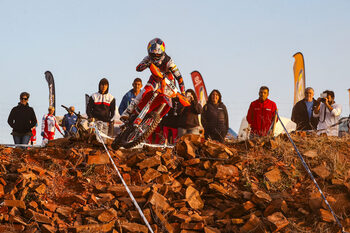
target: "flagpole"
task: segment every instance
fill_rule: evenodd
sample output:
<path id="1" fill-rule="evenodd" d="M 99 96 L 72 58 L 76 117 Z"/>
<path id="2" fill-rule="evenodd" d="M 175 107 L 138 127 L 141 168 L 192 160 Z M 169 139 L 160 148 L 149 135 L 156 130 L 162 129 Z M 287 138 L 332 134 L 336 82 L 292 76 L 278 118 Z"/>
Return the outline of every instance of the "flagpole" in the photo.
<path id="1" fill-rule="evenodd" d="M 350 88 L 348 89 L 349 95 L 349 112 L 350 110 Z"/>

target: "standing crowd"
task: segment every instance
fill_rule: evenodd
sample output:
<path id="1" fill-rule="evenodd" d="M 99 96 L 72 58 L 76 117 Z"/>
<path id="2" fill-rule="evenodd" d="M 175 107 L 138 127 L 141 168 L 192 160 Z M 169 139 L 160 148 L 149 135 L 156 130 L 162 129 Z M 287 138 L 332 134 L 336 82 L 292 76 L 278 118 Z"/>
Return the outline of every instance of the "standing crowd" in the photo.
<path id="1" fill-rule="evenodd" d="M 187 134 L 201 134 L 203 129 L 205 138 L 223 142 L 229 130 L 229 119 L 226 107 L 222 100 L 222 96 L 219 90 L 214 89 L 209 95 L 207 103 L 203 106 L 199 103 L 195 92 L 191 89 L 186 90 L 181 73 L 170 56 L 165 53 L 165 44 L 161 39 L 155 38 L 148 43 L 147 50 L 148 54 L 135 69 L 140 73 L 152 64 L 156 65 L 162 74 L 174 82 L 177 81 L 182 94 L 186 96 L 191 105 L 186 107 L 182 106 L 177 98 L 172 100 L 172 107 L 164 117 L 158 127 L 148 140 L 152 143 L 166 143 L 175 144 L 178 139 Z M 292 112 L 292 119 L 297 125 L 297 130 L 304 131 L 315 131 L 319 134 L 325 134 L 331 136 L 338 136 L 338 123 L 341 112 L 341 106 L 335 103 L 335 96 L 333 91 L 325 90 L 317 100 L 314 99 L 314 91 L 311 87 L 305 89 L 305 98 L 294 105 Z M 113 135 L 116 106 L 116 100 L 109 92 L 109 81 L 104 77 L 98 84 L 98 91 L 90 96 L 86 111 L 89 122 L 94 121 L 100 132 L 106 135 Z M 269 99 L 269 87 L 262 86 L 259 91 L 259 98 L 250 104 L 246 118 L 250 128 L 250 138 L 272 135 L 277 121 L 277 104 Z M 34 142 L 33 133 L 37 124 L 37 119 L 33 109 L 28 103 L 30 95 L 23 91 L 20 95 L 20 102 L 11 111 L 8 118 L 8 123 L 13 129 L 12 133 L 15 144 L 28 144 L 30 140 Z M 62 132 L 54 114 L 55 110 L 51 105 L 42 119 L 41 135 L 43 139 L 43 145 L 54 138 L 56 129 L 66 137 L 73 135 L 78 131 L 75 125 L 77 118 L 74 112 L 74 106 L 71 106 L 62 121 Z M 126 122 L 132 112 L 133 113 L 144 96 L 155 89 L 160 81 L 152 74 L 145 86 L 142 90 L 142 80 L 138 78 L 134 79 L 131 88 L 123 97 L 118 109 L 122 121 Z"/>

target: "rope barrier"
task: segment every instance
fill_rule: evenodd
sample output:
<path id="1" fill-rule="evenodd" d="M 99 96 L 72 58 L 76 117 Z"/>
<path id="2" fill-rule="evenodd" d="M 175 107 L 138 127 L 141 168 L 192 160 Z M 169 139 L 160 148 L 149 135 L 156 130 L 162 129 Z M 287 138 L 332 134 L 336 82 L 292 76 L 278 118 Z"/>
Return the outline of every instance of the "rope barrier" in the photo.
<path id="1" fill-rule="evenodd" d="M 101 136 L 99 131 L 94 123 L 93 122 L 93 127 L 95 130 L 96 134 L 99 138 L 103 145 L 110 159 L 110 160 L 114 167 L 117 172 L 117 173 L 123 184 L 132 201 L 139 213 L 146 225 L 151 233 L 154 233 L 154 231 L 153 231 L 142 210 L 135 199 L 129 188 L 121 175 L 108 150 Z"/>
<path id="2" fill-rule="evenodd" d="M 279 120 L 286 133 L 294 148 L 302 162 L 303 165 L 306 170 L 320 193 L 325 203 L 333 216 L 337 223 L 343 233 L 346 233 L 343 228 L 342 225 L 337 217 L 334 212 L 327 200 L 318 184 L 313 175 L 310 169 L 303 158 L 295 144 L 287 130 L 282 122 L 278 113 L 277 114 L 278 120 Z"/>
<path id="3" fill-rule="evenodd" d="M 21 144 L 0 144 L 0 146 L 9 147 L 22 147 L 31 148 L 33 147 L 38 148 L 42 147 L 41 145 L 37 145 Z"/>
<path id="4" fill-rule="evenodd" d="M 327 127 L 323 129 L 315 130 L 314 130 L 315 132 L 326 131 L 326 130 L 338 125 L 342 124 L 343 123 L 348 123 L 349 125 L 350 120 L 350 116 L 348 117 L 342 117 L 342 118 L 338 120 L 338 122 Z"/>

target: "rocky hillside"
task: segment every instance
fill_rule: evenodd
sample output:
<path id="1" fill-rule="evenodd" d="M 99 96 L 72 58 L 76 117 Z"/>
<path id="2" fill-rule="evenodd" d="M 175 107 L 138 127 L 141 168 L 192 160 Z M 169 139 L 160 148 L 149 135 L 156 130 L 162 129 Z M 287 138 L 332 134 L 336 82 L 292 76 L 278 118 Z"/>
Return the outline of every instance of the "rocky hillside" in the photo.
<path id="1" fill-rule="evenodd" d="M 125 180 L 155 232 L 204 232 L 208 233 L 225 232 L 339 232 L 341 231 L 323 202 L 319 193 L 302 165 L 291 144 L 285 136 L 258 141 L 234 142 L 225 145 L 205 140 L 199 136 L 187 135 L 173 148 L 157 148 L 145 146 L 139 149 L 110 151 Z M 60 139 L 53 141 L 45 148 L 35 148 L 26 150 L 0 147 L 0 232 L 148 232 L 119 178 L 102 146 Z M 350 138 L 333 138 L 299 135 L 292 136 L 344 227 L 350 232 Z"/>

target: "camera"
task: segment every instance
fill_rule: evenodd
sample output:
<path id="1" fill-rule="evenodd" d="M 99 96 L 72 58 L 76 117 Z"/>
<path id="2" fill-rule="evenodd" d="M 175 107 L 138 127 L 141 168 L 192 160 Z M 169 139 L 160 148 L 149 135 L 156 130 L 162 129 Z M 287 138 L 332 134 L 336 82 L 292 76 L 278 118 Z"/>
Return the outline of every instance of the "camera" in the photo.
<path id="1" fill-rule="evenodd" d="M 328 93 L 322 93 L 320 94 L 321 102 L 325 103 L 326 102 L 327 94 Z"/>

